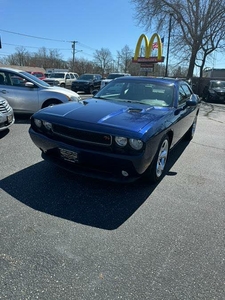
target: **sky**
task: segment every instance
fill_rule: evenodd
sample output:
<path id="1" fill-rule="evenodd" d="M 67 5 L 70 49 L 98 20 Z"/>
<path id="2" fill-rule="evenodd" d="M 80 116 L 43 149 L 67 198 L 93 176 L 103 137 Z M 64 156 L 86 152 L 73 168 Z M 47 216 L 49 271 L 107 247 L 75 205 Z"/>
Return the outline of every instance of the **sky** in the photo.
<path id="1" fill-rule="evenodd" d="M 128 0 L 66 0 L 62 1 L 44 0 L 0 0 L 0 34 L 2 46 L 0 50 L 0 59 L 16 52 L 16 47 L 23 47 L 29 52 L 38 52 L 38 49 L 44 47 L 50 50 L 57 49 L 64 60 L 72 59 L 72 41 L 76 41 L 75 46 L 75 58 L 84 58 L 89 60 L 93 60 L 93 55 L 96 50 L 109 49 L 114 59 L 117 60 L 117 51 L 121 51 L 127 44 L 134 52 L 139 36 L 144 33 L 150 38 L 154 32 L 146 32 L 143 27 L 138 26 L 135 16 L 135 9 L 133 4 Z M 208 67 L 221 68 L 225 68 L 225 59 L 215 54 Z M 167 41 L 167 34 L 157 33 Z M 166 56 L 166 43 L 164 43 L 163 55 Z"/>
<path id="2" fill-rule="evenodd" d="M 146 33 L 143 28 L 137 26 L 134 16 L 134 7 L 129 0 L 66 0 L 62 1 L 42 0 L 34 1 L 36 0 L 0 0 L 0 32 L 2 47 L 0 50 L 0 58 L 15 53 L 17 48 L 22 46 L 29 52 L 36 52 L 42 47 L 49 49 L 57 49 L 62 55 L 65 60 L 72 58 L 72 45 L 71 41 L 76 41 L 75 48 L 75 57 L 93 60 L 93 53 L 97 50 L 104 48 L 109 49 L 115 60 L 117 55 L 117 51 L 121 51 L 124 46 L 128 45 L 131 49 L 135 49 L 138 38 L 142 33 Z"/>

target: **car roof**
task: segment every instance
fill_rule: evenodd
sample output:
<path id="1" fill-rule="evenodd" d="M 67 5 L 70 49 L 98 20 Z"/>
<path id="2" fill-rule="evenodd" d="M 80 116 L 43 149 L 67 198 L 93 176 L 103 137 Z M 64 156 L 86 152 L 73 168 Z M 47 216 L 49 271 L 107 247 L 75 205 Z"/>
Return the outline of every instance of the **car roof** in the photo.
<path id="1" fill-rule="evenodd" d="M 0 67 L 0 70 L 5 71 L 10 71 L 23 72 L 27 72 L 25 71 L 20 69 L 8 68 L 4 67 Z"/>
<path id="2" fill-rule="evenodd" d="M 127 76 L 123 77 L 116 78 L 113 80 L 122 81 L 126 80 L 128 81 L 132 81 L 143 80 L 148 81 L 161 83 L 174 84 L 178 82 L 186 82 L 182 79 L 177 78 L 161 77 L 157 77 L 139 76 Z"/>

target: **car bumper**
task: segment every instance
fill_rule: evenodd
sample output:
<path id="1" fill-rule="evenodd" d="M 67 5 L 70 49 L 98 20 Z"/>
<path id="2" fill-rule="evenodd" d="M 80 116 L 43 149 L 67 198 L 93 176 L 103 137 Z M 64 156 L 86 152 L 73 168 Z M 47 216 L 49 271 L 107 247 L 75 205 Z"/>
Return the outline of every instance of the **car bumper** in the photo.
<path id="1" fill-rule="evenodd" d="M 5 114 L 0 113 L 0 131 L 6 130 L 7 129 L 14 124 L 15 120 L 13 111 L 12 110 L 7 113 Z"/>
<path id="2" fill-rule="evenodd" d="M 71 88 L 71 90 L 76 91 L 74 92 L 79 91 L 83 91 L 84 92 L 89 90 L 90 88 L 90 86 L 80 86 L 72 85 Z"/>
<path id="3" fill-rule="evenodd" d="M 91 177 L 107 180 L 118 182 L 132 182 L 141 177 L 141 176 L 149 166 L 149 157 L 147 160 L 144 153 L 137 155 L 130 156 L 112 153 L 108 153 L 97 151 L 89 150 L 72 146 L 61 142 L 52 140 L 47 137 L 36 132 L 30 127 L 29 132 L 30 136 L 35 145 L 42 151 L 42 158 L 51 162 L 65 169 L 74 173 Z"/>
<path id="4" fill-rule="evenodd" d="M 225 95 L 218 95 L 210 94 L 210 100 L 214 102 L 223 103 L 225 103 Z"/>

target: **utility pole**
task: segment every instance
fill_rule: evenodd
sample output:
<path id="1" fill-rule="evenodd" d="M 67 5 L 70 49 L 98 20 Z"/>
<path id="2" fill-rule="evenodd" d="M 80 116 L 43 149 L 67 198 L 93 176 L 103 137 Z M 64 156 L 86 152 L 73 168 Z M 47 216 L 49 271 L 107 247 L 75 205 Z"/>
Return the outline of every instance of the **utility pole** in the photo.
<path id="1" fill-rule="evenodd" d="M 72 71 L 75 72 L 75 43 L 76 45 L 77 41 L 72 41 L 73 56 L 72 65 Z"/>
<path id="2" fill-rule="evenodd" d="M 171 28 L 171 24 L 173 13 L 170 13 L 169 24 L 169 30 L 168 37 L 167 52 L 166 64 L 165 77 L 169 76 L 168 75 L 168 69 L 169 53 L 170 44 Z"/>

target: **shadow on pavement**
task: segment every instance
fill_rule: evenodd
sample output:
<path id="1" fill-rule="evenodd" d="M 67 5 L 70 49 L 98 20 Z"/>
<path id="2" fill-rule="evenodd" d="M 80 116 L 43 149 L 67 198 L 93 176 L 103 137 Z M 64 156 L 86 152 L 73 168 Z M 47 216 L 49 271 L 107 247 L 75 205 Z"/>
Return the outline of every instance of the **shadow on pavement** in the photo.
<path id="1" fill-rule="evenodd" d="M 102 181 L 79 176 L 70 173 L 44 161 L 38 163 L 9 176 L 2 180 L 1 185 L 3 190 L 19 201 L 32 208 L 39 211 L 74 222 L 108 230 L 114 230 L 123 224 L 145 201 L 153 192 L 157 185 L 153 185 L 147 184 L 139 180 L 131 184 L 121 184 Z M 166 175 L 171 175 L 175 176 L 176 172 L 169 171 L 188 145 L 187 141 L 181 141 L 171 153 L 168 163 Z"/>

